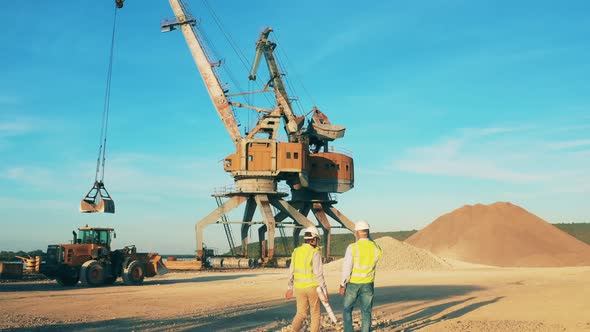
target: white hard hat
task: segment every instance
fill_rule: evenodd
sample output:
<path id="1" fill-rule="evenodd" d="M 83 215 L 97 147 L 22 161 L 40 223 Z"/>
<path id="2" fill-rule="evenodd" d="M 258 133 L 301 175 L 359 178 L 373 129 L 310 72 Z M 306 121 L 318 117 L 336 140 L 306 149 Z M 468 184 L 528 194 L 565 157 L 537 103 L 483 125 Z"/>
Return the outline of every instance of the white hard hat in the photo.
<path id="1" fill-rule="evenodd" d="M 315 226 L 311 226 L 304 229 L 304 239 L 308 239 L 319 238 L 319 234 L 318 230 Z"/>
<path id="2" fill-rule="evenodd" d="M 370 229 L 369 225 L 366 221 L 362 220 L 359 220 L 355 225 L 355 231 L 368 230 Z"/>

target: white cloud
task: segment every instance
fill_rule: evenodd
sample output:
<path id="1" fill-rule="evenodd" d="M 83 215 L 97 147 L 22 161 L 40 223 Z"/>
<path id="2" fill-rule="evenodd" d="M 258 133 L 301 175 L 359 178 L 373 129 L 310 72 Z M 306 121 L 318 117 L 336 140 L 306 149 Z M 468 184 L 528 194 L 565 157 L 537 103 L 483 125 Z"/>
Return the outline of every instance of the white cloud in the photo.
<path id="1" fill-rule="evenodd" d="M 30 120 L 20 120 L 4 121 L 0 121 L 0 137 L 14 136 L 26 133 L 31 131 L 33 127 Z"/>
<path id="2" fill-rule="evenodd" d="M 23 199 L 11 197 L 0 197 L 0 207 L 15 209 L 41 209 L 45 210 L 49 209 L 54 210 L 70 210 L 77 207 L 77 203 L 66 202 L 62 200 L 48 199 Z"/>
<path id="3" fill-rule="evenodd" d="M 214 160 L 202 160 L 171 156 L 161 156 L 142 154 L 118 154 L 107 160 L 104 180 L 106 189 L 113 195 L 132 195 L 138 199 L 147 202 L 159 201 L 161 197 L 195 196 L 196 197 L 209 196 L 214 188 L 232 182 L 231 178 L 226 175 L 221 165 Z M 0 180 L 13 182 L 12 187 L 23 187 L 29 190 L 53 192 L 65 194 L 75 192 L 82 196 L 91 188 L 94 181 L 96 163 L 90 162 L 77 162 L 72 164 L 46 168 L 27 165 L 0 169 Z M 211 172 L 217 168 L 219 172 Z"/>
<path id="4" fill-rule="evenodd" d="M 538 184 L 569 192 L 587 192 L 588 177 L 587 172 L 590 167 L 590 155 L 584 151 L 568 152 L 561 149 L 590 145 L 590 141 L 584 139 L 541 144 L 543 140 L 542 133 L 547 131 L 528 131 L 527 136 L 535 132 L 535 136 L 526 139 L 518 134 L 533 127 L 528 126 L 519 128 L 474 128 L 462 129 L 450 138 L 445 138 L 431 144 L 407 149 L 402 157 L 393 162 L 394 168 L 407 172 L 458 177 L 464 177 L 515 183 L 525 183 Z"/>
<path id="5" fill-rule="evenodd" d="M 585 131 L 589 129 L 590 129 L 590 125 L 571 125 L 573 126 L 560 127 L 553 130 L 563 132 L 580 131 Z M 585 116 L 586 119 L 590 119 L 590 116 Z"/>
<path id="6" fill-rule="evenodd" d="M 58 185 L 55 175 L 53 170 L 32 166 L 22 167 L 12 167 L 4 169 L 0 173 L 0 179 L 5 179 L 20 183 L 32 189 L 46 188 Z"/>
<path id="7" fill-rule="evenodd" d="M 563 149 L 569 149 L 574 148 L 585 147 L 590 146 L 590 139 L 582 139 L 578 140 L 574 140 L 566 141 L 555 142 L 547 144 L 548 149 L 554 149 L 558 150 Z"/>
<path id="8" fill-rule="evenodd" d="M 511 127 L 499 127 L 477 128 L 465 128 L 461 129 L 462 137 L 477 137 L 492 136 L 498 134 L 502 134 L 506 133 L 517 132 L 531 129 L 533 127 L 529 125 L 525 126 Z"/>
<path id="9" fill-rule="evenodd" d="M 519 172 L 512 170 L 504 165 L 510 164 L 505 161 L 500 162 L 498 157 L 495 153 L 483 154 L 478 153 L 474 154 L 466 153 L 464 146 L 466 141 L 459 139 L 451 139 L 429 146 L 416 148 L 409 150 L 405 158 L 398 160 L 394 163 L 395 168 L 403 171 L 426 174 L 465 177 L 514 182 L 528 182 L 537 181 L 543 178 L 544 174 L 537 174 L 526 172 Z"/>
<path id="10" fill-rule="evenodd" d="M 28 118 L 21 118 L 6 120 L 0 118 L 0 150 L 9 145 L 10 138 L 23 135 L 33 131 L 34 127 L 33 120 Z M 2 103 L 0 100 L 0 106 Z"/>

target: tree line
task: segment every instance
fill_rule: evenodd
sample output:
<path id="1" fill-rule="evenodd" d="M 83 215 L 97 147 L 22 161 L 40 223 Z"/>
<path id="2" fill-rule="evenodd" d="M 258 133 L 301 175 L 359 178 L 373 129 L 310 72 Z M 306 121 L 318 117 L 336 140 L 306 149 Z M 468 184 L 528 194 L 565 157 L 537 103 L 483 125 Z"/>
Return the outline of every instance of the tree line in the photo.
<path id="1" fill-rule="evenodd" d="M 41 250 L 36 250 L 28 252 L 22 251 L 15 251 L 17 252 L 9 251 L 0 251 L 0 261 L 10 262 L 15 261 L 22 261 L 16 256 L 26 257 L 30 257 L 41 256 L 43 260 L 44 259 L 46 254 Z"/>

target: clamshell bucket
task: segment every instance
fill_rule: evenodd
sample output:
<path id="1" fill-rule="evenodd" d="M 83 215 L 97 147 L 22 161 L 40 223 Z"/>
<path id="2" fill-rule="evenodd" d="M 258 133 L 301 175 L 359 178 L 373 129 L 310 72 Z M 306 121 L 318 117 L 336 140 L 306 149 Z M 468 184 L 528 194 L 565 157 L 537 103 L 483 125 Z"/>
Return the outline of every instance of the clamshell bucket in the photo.
<path id="1" fill-rule="evenodd" d="M 314 134 L 319 138 L 323 140 L 330 141 L 344 137 L 346 127 L 332 124 L 331 123 L 326 115 L 318 109 L 314 107 L 313 111 L 312 122 L 311 124 L 313 129 Z"/>
<path id="2" fill-rule="evenodd" d="M 313 123 L 312 125 L 316 136 L 322 139 L 330 141 L 344 137 L 346 127 L 337 125 L 325 124 Z"/>
<path id="3" fill-rule="evenodd" d="M 80 212 L 85 213 L 115 213 L 115 206 L 114 202 L 106 189 L 101 181 L 96 181 L 93 186 L 87 194 L 82 200 L 80 204 Z"/>

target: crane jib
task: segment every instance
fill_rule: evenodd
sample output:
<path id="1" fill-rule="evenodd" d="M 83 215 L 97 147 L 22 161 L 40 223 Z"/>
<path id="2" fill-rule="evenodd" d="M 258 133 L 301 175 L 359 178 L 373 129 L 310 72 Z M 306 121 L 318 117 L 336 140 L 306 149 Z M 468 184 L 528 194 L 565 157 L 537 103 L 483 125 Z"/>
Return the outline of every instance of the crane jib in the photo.
<path id="1" fill-rule="evenodd" d="M 195 24 L 186 24 L 194 20 L 188 18 L 182 5 L 179 0 L 169 0 L 172 9 L 189 48 L 211 99 L 222 122 L 231 138 L 233 142 L 238 142 L 242 137 L 236 120 L 233 111 L 217 76 L 213 70 L 211 63 L 207 57 L 198 37 Z"/>

